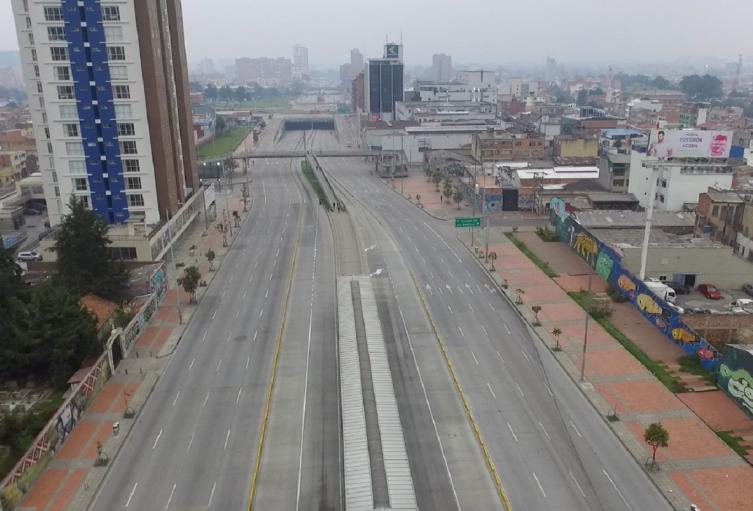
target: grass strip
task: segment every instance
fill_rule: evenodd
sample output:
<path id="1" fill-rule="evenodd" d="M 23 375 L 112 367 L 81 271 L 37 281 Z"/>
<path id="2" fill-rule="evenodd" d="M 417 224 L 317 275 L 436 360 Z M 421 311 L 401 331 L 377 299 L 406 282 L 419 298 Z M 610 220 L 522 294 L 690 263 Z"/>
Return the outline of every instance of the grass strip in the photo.
<path id="1" fill-rule="evenodd" d="M 249 127 L 238 127 L 229 130 L 210 141 L 197 147 L 197 154 L 199 158 L 206 158 L 222 156 L 235 150 L 251 131 Z"/>
<path id="2" fill-rule="evenodd" d="M 549 264 L 541 259 L 528 248 L 525 243 L 516 237 L 513 233 L 507 232 L 505 234 L 510 241 L 547 275 L 551 278 L 555 278 L 559 276 L 549 265 Z"/>
<path id="3" fill-rule="evenodd" d="M 301 170 L 311 186 L 318 198 L 320 203 L 327 211 L 331 211 L 332 207 L 328 200 L 319 180 L 310 164 L 307 160 L 302 160 L 301 165 Z"/>
<path id="4" fill-rule="evenodd" d="M 689 355 L 678 358 L 678 362 L 682 370 L 687 373 L 703 377 L 704 381 L 712 386 L 716 386 L 716 376 L 714 373 L 710 372 L 703 368 L 698 357 Z"/>
<path id="5" fill-rule="evenodd" d="M 734 451 L 740 456 L 744 458 L 748 455 L 748 449 L 741 443 L 743 439 L 741 436 L 734 435 L 731 431 L 716 431 L 717 436 L 723 441 Z"/>
<path id="6" fill-rule="evenodd" d="M 687 387 L 674 376 L 669 371 L 665 365 L 652 359 L 644 352 L 630 339 L 626 336 L 616 327 L 611 322 L 608 317 L 595 317 L 591 315 L 593 319 L 597 322 L 661 382 L 666 387 L 673 393 L 687 392 Z M 592 308 L 588 306 L 590 301 L 586 291 L 580 292 L 571 292 L 567 294 L 582 307 L 589 315 Z"/>

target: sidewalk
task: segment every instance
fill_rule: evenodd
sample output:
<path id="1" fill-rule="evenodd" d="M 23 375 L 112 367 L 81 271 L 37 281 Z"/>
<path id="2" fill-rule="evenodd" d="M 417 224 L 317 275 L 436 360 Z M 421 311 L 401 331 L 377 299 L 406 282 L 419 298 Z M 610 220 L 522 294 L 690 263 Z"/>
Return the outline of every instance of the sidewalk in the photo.
<path id="1" fill-rule="evenodd" d="M 643 440 L 643 429 L 652 422 L 661 421 L 670 434 L 669 447 L 660 449 L 657 456 L 659 470 L 648 471 L 649 475 L 676 509 L 688 509 L 692 502 L 705 511 L 747 509 L 753 501 L 753 468 L 731 450 L 694 412 L 682 397 L 691 396 L 690 403 L 698 396 L 714 393 L 674 395 L 665 387 L 619 343 L 595 321 L 590 321 L 588 328 L 588 346 L 585 368 L 586 382 L 580 384 L 583 392 L 602 416 L 617 415 L 618 421 L 607 423 L 640 464 L 650 460 L 651 449 Z M 496 271 L 491 274 L 500 285 L 506 279 L 509 287 L 506 292 L 512 303 L 520 293 L 524 304 L 516 306 L 529 323 L 533 323 L 532 305 L 542 306 L 539 318 L 542 326 L 533 328 L 549 347 L 556 343 L 550 332 L 555 328 L 561 329 L 560 344 L 562 351 L 553 353 L 574 381 L 579 381 L 585 322 L 585 311 L 567 295 L 568 291 L 586 289 L 588 269 L 585 264 L 562 243 L 536 243 L 537 236 L 532 233 L 517 233 L 540 258 L 547 261 L 560 276 L 554 280 L 549 278 L 497 229 L 493 228 L 489 248 L 498 254 Z M 660 360 L 677 355 L 672 344 L 657 332 L 651 332 L 643 328 L 644 320 L 632 321 L 626 309 L 621 308 L 612 315 L 614 322 L 646 352 Z M 595 277 L 592 283 L 593 290 L 605 290 L 606 282 Z M 465 235 L 460 238 L 468 247 L 469 241 Z"/>
<path id="2" fill-rule="evenodd" d="M 152 391 L 197 307 L 189 302 L 188 294 L 174 286 L 169 288 L 159 308 L 136 342 L 128 357 L 119 364 L 114 374 L 85 413 L 61 448 L 17 508 L 21 511 L 40 511 L 85 510 L 107 472 L 108 466 L 95 466 L 98 443 L 104 456 L 111 463 L 124 443 L 141 409 Z M 209 272 L 209 265 L 204 255 L 210 247 L 216 254 L 214 267 L 218 269 L 230 247 L 223 247 L 223 235 L 215 229 L 216 219 L 204 236 L 205 224 L 203 217 L 195 220 L 175 247 L 177 270 L 180 276 L 183 266 L 198 265 L 203 280 L 209 284 L 217 272 Z M 230 211 L 238 211 L 242 222 L 247 218 L 240 195 L 240 185 L 236 184 L 228 201 Z M 224 197 L 217 195 L 217 214 L 220 219 L 225 204 Z M 168 282 L 175 283 L 171 264 L 168 264 Z M 207 287 L 199 287 L 196 298 L 199 303 Z M 179 298 L 183 321 L 179 323 L 177 301 Z M 119 435 L 113 436 L 114 422 L 119 422 Z M 239 231 L 233 227 L 233 236 Z"/>

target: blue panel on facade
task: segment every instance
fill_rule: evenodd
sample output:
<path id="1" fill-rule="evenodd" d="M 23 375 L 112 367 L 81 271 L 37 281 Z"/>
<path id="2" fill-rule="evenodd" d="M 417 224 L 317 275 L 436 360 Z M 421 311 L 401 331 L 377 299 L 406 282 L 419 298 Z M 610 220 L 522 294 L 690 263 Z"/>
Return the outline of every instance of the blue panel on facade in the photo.
<path id="1" fill-rule="evenodd" d="M 124 191 L 123 174 L 118 141 L 106 47 L 99 0 L 85 0 L 82 7 L 77 0 L 62 0 L 72 78 L 74 82 L 80 128 L 86 161 L 91 207 L 102 218 L 109 223 L 119 223 L 128 220 L 127 198 Z"/>

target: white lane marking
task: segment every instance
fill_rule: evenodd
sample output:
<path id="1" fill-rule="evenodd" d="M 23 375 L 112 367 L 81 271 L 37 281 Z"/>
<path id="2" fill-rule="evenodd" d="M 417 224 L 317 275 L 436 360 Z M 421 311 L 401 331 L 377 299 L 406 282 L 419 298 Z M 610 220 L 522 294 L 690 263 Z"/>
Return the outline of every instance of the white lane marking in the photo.
<path id="1" fill-rule="evenodd" d="M 549 384 L 545 383 L 544 382 L 545 388 L 546 386 L 547 391 L 551 397 L 554 397 L 554 395 L 551 388 Z"/>
<path id="2" fill-rule="evenodd" d="M 253 271 L 252 273 L 249 277 L 248 282 L 251 283 L 252 281 L 253 275 Z"/>
<path id="3" fill-rule="evenodd" d="M 510 423 L 508 421 L 507 423 L 508 429 L 509 429 L 515 441 L 517 442 L 519 441 Z"/>
<path id="4" fill-rule="evenodd" d="M 223 299 L 226 293 L 226 290 L 223 290 L 222 294 L 221 295 L 221 296 Z"/>
<path id="5" fill-rule="evenodd" d="M 512 333 L 510 329 L 505 322 L 504 324 L 503 324 L 506 331 L 507 331 L 508 335 L 512 335 Z"/>
<path id="6" fill-rule="evenodd" d="M 458 328 L 457 326 L 459 332 L 462 337 L 465 337 L 463 331 L 459 325 Z"/>
<path id="7" fill-rule="evenodd" d="M 276 257 L 275 255 L 276 259 L 278 257 L 280 252 L 280 249 L 279 246 L 276 252 Z"/>
<path id="8" fill-rule="evenodd" d="M 549 441 L 551 441 L 552 440 L 550 436 L 542 423 L 542 422 L 539 421 L 538 424 L 540 427 L 542 431 Z"/>
<path id="9" fill-rule="evenodd" d="M 226 437 L 224 444 L 224 448 L 222 449 L 226 450 L 228 445 L 229 437 L 231 433 L 231 429 L 229 428 L 227 432 Z"/>
<path id="10" fill-rule="evenodd" d="M 194 358 L 189 365 L 188 370 L 190 371 L 192 368 L 195 362 L 195 358 Z"/>
<path id="11" fill-rule="evenodd" d="M 496 399 L 496 395 L 492 389 L 492 388 L 488 382 L 486 384 L 493 398 Z"/>
<path id="12" fill-rule="evenodd" d="M 531 359 L 530 358 L 525 352 L 526 351 L 521 351 L 522 354 L 527 361 L 527 362 L 531 363 Z"/>
<path id="13" fill-rule="evenodd" d="M 152 449 L 154 450 L 163 432 L 163 431 L 161 428 L 160 430 L 154 441 Z"/>
<path id="14" fill-rule="evenodd" d="M 472 356 L 477 366 L 478 364 L 479 366 L 479 362 L 473 351 L 471 351 Z"/>
<path id="15" fill-rule="evenodd" d="M 131 492 L 130 493 L 126 503 L 125 505 L 126 509 L 129 505 L 133 496 L 138 485 L 138 482 L 136 482 L 133 487 Z"/>
<path id="16" fill-rule="evenodd" d="M 219 372 L 221 366 L 222 360 L 221 358 L 218 362 L 216 369 L 216 372 Z"/>
<path id="17" fill-rule="evenodd" d="M 505 363 L 505 361 L 499 352 L 498 350 L 496 353 L 498 357 L 502 363 Z"/>
<path id="18" fill-rule="evenodd" d="M 239 316 L 240 310 L 237 310 L 235 316 L 235 318 L 238 318 Z"/>
<path id="19" fill-rule="evenodd" d="M 181 391 L 179 390 L 176 395 L 172 404 L 174 406 L 175 406 L 180 395 Z"/>
<path id="20" fill-rule="evenodd" d="M 586 498 L 586 496 L 581 486 L 571 471 L 569 471 L 569 474 L 571 478 L 575 484 L 583 498 Z"/>
<path id="21" fill-rule="evenodd" d="M 542 494 L 545 498 L 547 497 L 546 493 L 537 476 L 535 472 L 532 472 L 533 477 L 535 480 Z"/>
<path id="22" fill-rule="evenodd" d="M 254 334 L 253 339 L 254 342 L 257 338 L 258 334 L 258 329 L 257 329 Z"/>
<path id="23" fill-rule="evenodd" d="M 463 261 L 455 252 L 445 240 L 445 239 L 440 236 L 434 229 L 425 222 L 423 222 L 426 227 L 439 238 L 441 242 L 445 245 L 456 258 L 461 264 Z"/>
<path id="24" fill-rule="evenodd" d="M 206 405 L 210 395 L 210 391 L 208 391 L 202 404 L 202 408 L 204 408 Z"/>
<path id="25" fill-rule="evenodd" d="M 244 291 L 242 297 L 245 299 L 247 295 L 247 291 Z"/>
<path id="26" fill-rule="evenodd" d="M 263 315 L 263 311 L 264 313 L 263 307 L 260 311 L 259 316 L 260 319 Z"/>
<path id="27" fill-rule="evenodd" d="M 238 404 L 241 396 L 242 391 L 242 387 L 240 387 L 236 399 L 236 404 Z"/>
<path id="28" fill-rule="evenodd" d="M 629 510 L 632 510 L 632 508 L 628 502 L 625 498 L 623 494 L 617 486 L 611 477 L 605 469 L 602 470 L 602 471 L 609 481 L 620 497 L 625 505 Z"/>
<path id="29" fill-rule="evenodd" d="M 465 283 L 465 286 L 468 290 L 470 294 L 474 294 L 474 293 L 471 286 L 467 283 Z M 470 274 L 469 275 L 470 277 Z"/>
<path id="30" fill-rule="evenodd" d="M 247 359 L 245 366 L 245 369 L 248 369 L 250 361 L 250 356 L 248 356 Z"/>
<path id="31" fill-rule="evenodd" d="M 209 330 L 205 331 L 203 335 L 201 343 L 202 341 L 202 344 L 205 340 L 207 336 L 208 332 L 208 331 Z"/>
<path id="32" fill-rule="evenodd" d="M 571 426 L 574 430 L 579 438 L 582 438 L 582 435 L 579 430 L 575 424 L 572 420 L 570 420 L 570 424 Z"/>
<path id="33" fill-rule="evenodd" d="M 211 507 L 212 502 L 214 493 L 216 488 L 216 480 L 213 484 L 210 494 L 208 502 L 207 507 Z"/>
<path id="34" fill-rule="evenodd" d="M 515 385 L 517 389 L 521 396 L 522 397 L 524 397 L 524 394 L 522 389 L 518 383 L 516 382 L 515 381 Z"/>
<path id="35" fill-rule="evenodd" d="M 467 269 L 465 270 L 468 276 L 471 277 L 473 276 L 471 275 L 470 271 Z"/>
<path id="36" fill-rule="evenodd" d="M 481 292 L 482 294 L 482 289 L 480 285 L 478 284 L 476 284 L 477 288 L 480 294 Z"/>
<path id="37" fill-rule="evenodd" d="M 468 305 L 469 310 L 472 312 L 474 312 L 474 310 L 470 303 Z"/>
<path id="38" fill-rule="evenodd" d="M 268 297 L 269 289 L 268 287 L 265 292 L 265 298 L 267 298 Z"/>
<path id="39" fill-rule="evenodd" d="M 169 507 L 175 491 L 177 483 L 174 483 L 171 490 L 167 503 L 164 509 L 167 510 Z"/>
<path id="40" fill-rule="evenodd" d="M 212 314 L 211 319 L 215 319 L 216 313 L 217 311 L 215 310 Z"/>
<path id="41" fill-rule="evenodd" d="M 453 311 L 450 305 L 448 304 L 447 306 L 448 310 L 452 315 Z"/>
<path id="42" fill-rule="evenodd" d="M 487 330 L 486 329 L 483 325 L 481 325 L 482 331 L 483 329 L 484 334 L 488 336 L 489 335 Z"/>
<path id="43" fill-rule="evenodd" d="M 273 273 L 270 273 L 269 280 L 270 281 L 271 281 L 273 277 Z"/>
<path id="44" fill-rule="evenodd" d="M 452 288 L 449 284 L 445 284 L 447 285 L 445 286 L 450 295 L 454 295 L 453 290 L 452 292 Z"/>
<path id="45" fill-rule="evenodd" d="M 226 342 L 230 342 L 232 335 L 232 333 L 228 334 L 228 336 L 226 340 Z"/>
<path id="46" fill-rule="evenodd" d="M 194 440 L 195 434 L 195 428 L 194 430 L 191 435 L 191 436 L 187 449 L 187 451 L 189 451 L 191 447 Z"/>
<path id="47" fill-rule="evenodd" d="M 458 290 L 460 294 L 464 294 L 462 287 L 458 286 Z"/>
<path id="48" fill-rule="evenodd" d="M 489 306 L 491 310 L 496 312 L 496 310 L 494 306 L 490 303 L 488 303 Z"/>

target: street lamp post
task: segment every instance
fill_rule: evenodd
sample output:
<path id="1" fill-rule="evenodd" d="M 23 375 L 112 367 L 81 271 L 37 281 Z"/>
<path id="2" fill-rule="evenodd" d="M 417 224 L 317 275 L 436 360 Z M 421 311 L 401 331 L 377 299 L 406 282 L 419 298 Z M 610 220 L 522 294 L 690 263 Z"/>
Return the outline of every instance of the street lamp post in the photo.
<path id="1" fill-rule="evenodd" d="M 182 324 L 182 312 L 180 304 L 180 295 L 178 285 L 177 268 L 174 255 L 172 234 L 170 213 L 168 209 L 166 209 L 167 227 L 169 242 L 170 255 L 172 270 L 174 277 L 176 281 L 176 306 L 179 320 L 179 324 Z"/>
<path id="2" fill-rule="evenodd" d="M 583 344 L 581 365 L 580 378 L 582 383 L 585 379 L 584 377 L 586 360 L 588 337 L 588 332 L 589 320 L 591 309 L 591 300 L 592 280 L 593 272 L 589 264 L 587 299 L 587 303 L 585 319 L 584 341 Z"/>

